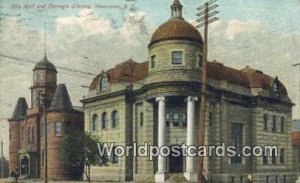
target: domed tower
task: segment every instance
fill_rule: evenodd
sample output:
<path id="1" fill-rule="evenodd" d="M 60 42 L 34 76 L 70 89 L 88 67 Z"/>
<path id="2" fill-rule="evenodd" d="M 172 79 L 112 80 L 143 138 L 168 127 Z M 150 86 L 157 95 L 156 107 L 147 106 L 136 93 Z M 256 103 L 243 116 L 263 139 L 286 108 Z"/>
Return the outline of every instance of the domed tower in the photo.
<path id="1" fill-rule="evenodd" d="M 159 27 L 154 33 L 151 39 L 149 46 L 149 74 L 147 78 L 147 84 L 156 83 L 172 81 L 193 81 L 199 82 L 200 80 L 201 62 L 202 64 L 203 43 L 202 38 L 198 30 L 194 26 L 189 23 L 183 18 L 182 13 L 183 7 L 179 0 L 175 0 L 171 6 L 171 18 L 166 22 Z"/>
<path id="2" fill-rule="evenodd" d="M 40 106 L 40 100 L 41 96 L 45 95 L 50 98 L 51 100 L 55 92 L 57 84 L 57 71 L 55 67 L 47 58 L 46 53 L 44 57 L 45 58 L 36 64 L 33 70 L 33 85 L 31 88 L 32 107 L 36 107 Z"/>

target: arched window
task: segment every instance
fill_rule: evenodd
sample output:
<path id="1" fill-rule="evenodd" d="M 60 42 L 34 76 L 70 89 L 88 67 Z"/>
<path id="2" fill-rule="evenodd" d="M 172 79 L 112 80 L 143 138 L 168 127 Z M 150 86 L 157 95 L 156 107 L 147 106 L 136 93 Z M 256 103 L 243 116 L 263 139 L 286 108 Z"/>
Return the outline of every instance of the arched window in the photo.
<path id="1" fill-rule="evenodd" d="M 108 116 L 106 112 L 102 114 L 102 129 L 107 129 L 108 127 Z"/>
<path id="2" fill-rule="evenodd" d="M 107 81 L 108 83 L 107 77 L 103 77 L 100 81 L 100 91 L 106 91 L 107 89 Z"/>
<path id="3" fill-rule="evenodd" d="M 112 128 L 118 128 L 119 126 L 119 115 L 117 111 L 113 111 L 112 114 Z"/>
<path id="4" fill-rule="evenodd" d="M 91 130 L 93 131 L 97 131 L 99 127 L 99 119 L 97 114 L 94 114 L 92 118 Z"/>

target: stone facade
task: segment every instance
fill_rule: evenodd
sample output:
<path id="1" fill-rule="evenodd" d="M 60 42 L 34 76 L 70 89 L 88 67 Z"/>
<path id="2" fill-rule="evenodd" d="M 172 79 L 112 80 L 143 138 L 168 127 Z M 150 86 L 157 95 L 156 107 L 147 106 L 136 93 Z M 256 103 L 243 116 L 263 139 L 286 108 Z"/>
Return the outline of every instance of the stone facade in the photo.
<path id="1" fill-rule="evenodd" d="M 173 16 L 154 33 L 149 46 L 149 62 L 137 63 L 132 60 L 128 60 L 105 72 L 101 73 L 92 81 L 88 95 L 83 99 L 85 119 L 85 130 L 99 135 L 102 142 L 114 142 L 118 145 L 129 145 L 133 143 L 140 145 L 165 145 L 170 146 L 186 144 L 191 145 L 199 144 L 198 134 L 199 124 L 199 115 L 202 63 L 202 54 L 203 42 L 199 32 L 182 18 L 182 6 L 178 0 L 171 7 Z M 207 108 L 205 116 L 206 120 L 205 145 L 231 145 L 237 141 L 243 146 L 266 145 L 278 145 L 279 157 L 243 157 L 234 159 L 228 156 L 222 157 L 213 156 L 204 158 L 204 167 L 213 183 L 247 182 L 247 178 L 251 175 L 253 182 L 262 183 L 270 182 L 291 183 L 296 181 L 296 170 L 293 157 L 299 153 L 293 149 L 290 136 L 292 120 L 291 115 L 293 105 L 283 84 L 278 80 L 248 66 L 240 70 L 227 67 L 221 63 L 214 61 L 208 63 Z M 111 156 L 111 160 L 106 166 L 98 167 L 92 167 L 91 178 L 95 181 L 104 181 L 163 182 L 173 180 L 181 180 L 195 182 L 197 178 L 197 159 L 190 157 L 156 157 L 152 160 L 148 157 L 120 157 L 116 163 Z M 114 122 L 112 115 L 115 110 L 119 115 L 119 124 L 116 129 L 110 127 Z"/>

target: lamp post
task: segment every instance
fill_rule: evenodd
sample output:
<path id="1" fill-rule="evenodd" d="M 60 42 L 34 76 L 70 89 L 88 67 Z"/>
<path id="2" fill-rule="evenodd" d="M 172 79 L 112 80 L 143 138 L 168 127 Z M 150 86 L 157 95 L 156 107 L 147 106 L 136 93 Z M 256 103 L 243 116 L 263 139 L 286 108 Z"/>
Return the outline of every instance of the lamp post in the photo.
<path id="1" fill-rule="evenodd" d="M 43 182 L 47 183 L 48 181 L 48 169 L 47 152 L 47 141 L 48 133 L 47 126 L 48 128 L 47 121 L 47 109 L 49 106 L 50 102 L 49 97 L 45 94 L 44 94 L 40 97 L 42 97 L 43 106 L 44 110 L 44 135 L 45 133 L 44 138 L 44 149 L 45 155 L 44 153 L 45 157 L 44 155 L 45 161 L 45 171 L 44 169 L 45 177 L 45 181 Z"/>

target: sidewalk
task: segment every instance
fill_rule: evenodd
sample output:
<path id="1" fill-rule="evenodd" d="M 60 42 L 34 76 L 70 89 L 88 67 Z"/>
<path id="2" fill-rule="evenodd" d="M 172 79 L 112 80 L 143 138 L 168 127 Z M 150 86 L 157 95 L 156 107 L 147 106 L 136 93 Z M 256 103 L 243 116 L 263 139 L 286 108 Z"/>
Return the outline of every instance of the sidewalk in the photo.
<path id="1" fill-rule="evenodd" d="M 29 179 L 25 180 L 18 180 L 18 183 L 44 183 L 44 181 L 39 179 Z M 48 183 L 82 183 L 87 181 L 48 181 Z M 14 179 L 10 178 L 6 178 L 8 179 L 0 179 L 0 183 L 14 183 Z"/>

